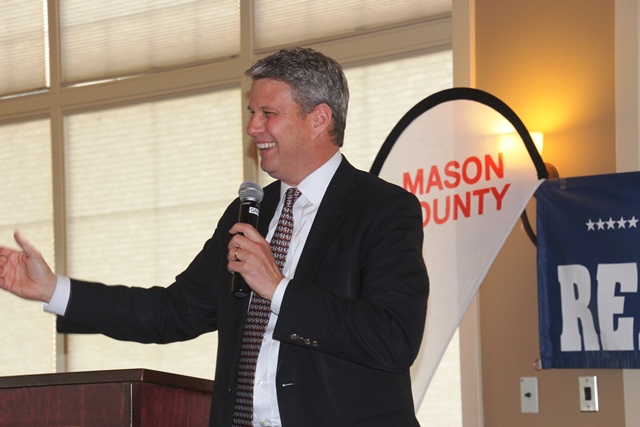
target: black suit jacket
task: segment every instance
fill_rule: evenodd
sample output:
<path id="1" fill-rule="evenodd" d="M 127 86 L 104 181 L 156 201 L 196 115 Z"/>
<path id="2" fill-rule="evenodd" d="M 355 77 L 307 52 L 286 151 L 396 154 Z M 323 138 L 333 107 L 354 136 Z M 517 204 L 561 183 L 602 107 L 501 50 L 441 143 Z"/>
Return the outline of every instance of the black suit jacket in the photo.
<path id="1" fill-rule="evenodd" d="M 394 427 L 417 426 L 411 393 L 409 369 L 418 353 L 425 322 L 429 282 L 422 255 L 423 234 L 421 208 L 413 195 L 372 175 L 355 169 L 344 158 L 327 190 L 308 237 L 295 274 L 286 291 L 273 337 L 281 342 L 276 383 L 283 427 L 343 426 Z M 65 316 L 58 321 L 59 332 L 98 332 L 122 340 L 162 343 L 191 339 L 203 333 L 218 330 L 219 338 L 216 373 L 211 412 L 211 426 L 223 427 L 231 425 L 242 330 L 249 300 L 234 298 L 230 292 L 230 275 L 226 269 L 227 245 L 231 237 L 228 231 L 237 220 L 239 203 L 235 200 L 220 220 L 216 231 L 186 270 L 167 288 L 140 289 L 72 280 L 71 296 Z M 265 187 L 258 228 L 264 236 L 279 201 L 280 182 Z"/>

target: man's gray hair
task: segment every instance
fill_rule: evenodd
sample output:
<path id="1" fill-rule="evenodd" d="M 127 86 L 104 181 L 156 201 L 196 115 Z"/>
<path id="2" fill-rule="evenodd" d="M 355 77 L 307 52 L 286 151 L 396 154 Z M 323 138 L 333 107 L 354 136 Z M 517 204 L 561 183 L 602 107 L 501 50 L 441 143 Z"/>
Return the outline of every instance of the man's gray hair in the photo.
<path id="1" fill-rule="evenodd" d="M 308 48 L 295 47 L 281 50 L 256 62 L 245 74 L 254 80 L 269 79 L 284 82 L 292 88 L 294 99 L 304 114 L 308 114 L 318 105 L 324 103 L 328 105 L 332 112 L 332 125 L 329 133 L 340 148 L 343 144 L 349 97 L 349 92 L 346 78 L 340 64 L 331 58 L 315 50 Z"/>

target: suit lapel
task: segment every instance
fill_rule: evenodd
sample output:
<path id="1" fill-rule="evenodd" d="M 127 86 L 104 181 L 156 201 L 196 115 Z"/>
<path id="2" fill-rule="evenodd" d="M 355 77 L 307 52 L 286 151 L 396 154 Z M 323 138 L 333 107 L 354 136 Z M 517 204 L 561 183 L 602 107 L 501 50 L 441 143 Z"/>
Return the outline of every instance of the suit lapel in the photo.
<path id="1" fill-rule="evenodd" d="M 349 196 L 355 188 L 355 168 L 343 157 L 342 161 L 327 189 L 315 218 L 296 269 L 295 278 L 310 278 L 314 276 L 320 261 L 342 221 L 354 202 L 354 198 Z"/>

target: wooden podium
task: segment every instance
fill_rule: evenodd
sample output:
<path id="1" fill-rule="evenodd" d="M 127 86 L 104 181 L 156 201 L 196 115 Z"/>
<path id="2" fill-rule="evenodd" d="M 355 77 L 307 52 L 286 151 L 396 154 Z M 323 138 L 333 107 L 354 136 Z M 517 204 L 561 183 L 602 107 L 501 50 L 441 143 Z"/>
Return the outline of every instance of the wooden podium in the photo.
<path id="1" fill-rule="evenodd" d="M 143 369 L 120 370 L 0 377 L 0 426 L 30 426 L 64 427 L 73 426 L 109 427 L 120 426 L 156 426 L 160 427 L 181 426 L 207 426 L 208 422 L 213 381 Z"/>

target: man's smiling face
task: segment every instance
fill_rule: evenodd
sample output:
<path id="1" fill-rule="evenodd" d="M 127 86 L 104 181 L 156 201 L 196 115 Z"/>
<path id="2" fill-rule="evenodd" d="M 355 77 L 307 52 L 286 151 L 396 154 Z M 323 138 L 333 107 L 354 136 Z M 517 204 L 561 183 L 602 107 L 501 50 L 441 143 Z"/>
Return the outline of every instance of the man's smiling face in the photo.
<path id="1" fill-rule="evenodd" d="M 253 81 L 248 108 L 251 114 L 251 119 L 247 128 L 247 132 L 254 140 L 259 150 L 261 158 L 261 168 L 272 177 L 283 181 L 289 185 L 295 186 L 315 169 L 317 160 L 315 150 L 317 146 L 314 142 L 315 138 L 313 118 L 313 114 L 304 114 L 294 100 L 292 89 L 286 83 L 269 79 L 261 79 Z"/>

